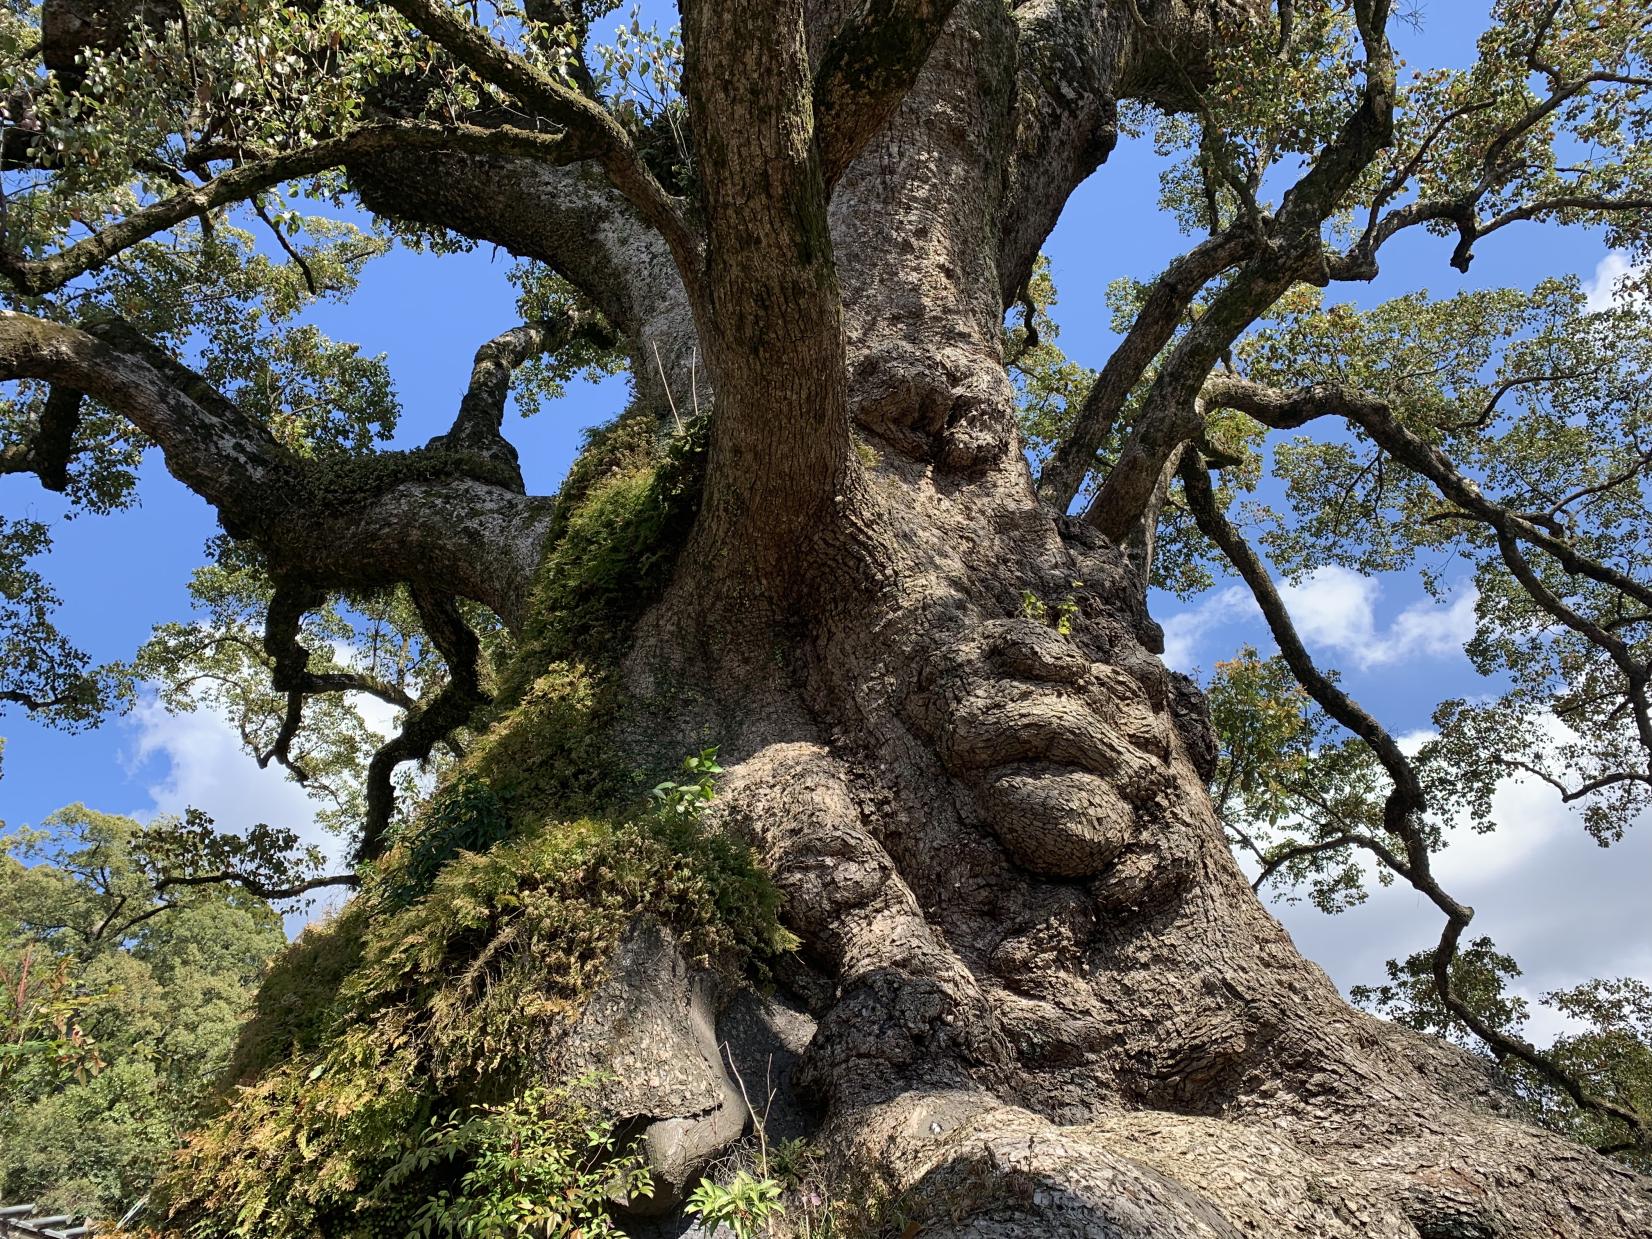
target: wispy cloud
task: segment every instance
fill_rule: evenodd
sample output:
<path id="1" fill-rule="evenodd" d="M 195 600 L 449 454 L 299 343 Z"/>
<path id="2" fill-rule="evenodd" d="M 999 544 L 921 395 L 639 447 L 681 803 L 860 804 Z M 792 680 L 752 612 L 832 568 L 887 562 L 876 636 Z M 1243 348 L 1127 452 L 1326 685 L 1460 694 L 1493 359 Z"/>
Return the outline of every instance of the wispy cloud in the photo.
<path id="1" fill-rule="evenodd" d="M 1455 655 L 1473 635 L 1477 593 L 1472 587 L 1462 590 L 1446 605 L 1424 598 L 1404 607 L 1383 630 L 1377 626 L 1377 610 L 1383 587 L 1379 581 L 1338 566 L 1323 566 L 1294 584 L 1281 584 L 1280 593 L 1302 638 L 1310 645 L 1329 652 L 1363 670 L 1419 658 Z M 1245 587 L 1229 586 L 1162 621 L 1165 643 L 1164 662 L 1175 670 L 1192 671 L 1208 655 L 1207 640 L 1217 629 L 1259 617 L 1258 609 Z M 1238 643 L 1232 638 L 1218 656 L 1227 656 Z"/>
<path id="2" fill-rule="evenodd" d="M 1644 275 L 1646 269 L 1631 264 L 1627 254 L 1622 251 L 1610 251 L 1598 262 L 1593 276 L 1583 279 L 1582 287 L 1587 299 L 1586 307 L 1591 313 L 1610 309 L 1626 297 L 1637 302 L 1645 302 L 1645 291 L 1632 295 L 1623 287 L 1626 280 Z"/>
<path id="3" fill-rule="evenodd" d="M 1236 584 L 1214 593 L 1195 606 L 1172 615 L 1162 623 L 1165 642 L 1163 661 L 1177 671 L 1190 672 L 1198 665 L 1198 650 L 1203 637 L 1213 629 L 1257 611 L 1249 591 Z"/>
<path id="4" fill-rule="evenodd" d="M 1384 632 L 1377 627 L 1376 611 L 1382 588 L 1378 581 L 1339 566 L 1329 565 L 1316 569 L 1298 583 L 1281 586 L 1280 592 L 1305 642 L 1347 657 L 1362 669 L 1408 661 L 1419 656 L 1436 657 L 1457 653 L 1473 635 L 1477 592 L 1471 587 L 1460 592 L 1446 606 L 1424 598 L 1404 608 Z"/>

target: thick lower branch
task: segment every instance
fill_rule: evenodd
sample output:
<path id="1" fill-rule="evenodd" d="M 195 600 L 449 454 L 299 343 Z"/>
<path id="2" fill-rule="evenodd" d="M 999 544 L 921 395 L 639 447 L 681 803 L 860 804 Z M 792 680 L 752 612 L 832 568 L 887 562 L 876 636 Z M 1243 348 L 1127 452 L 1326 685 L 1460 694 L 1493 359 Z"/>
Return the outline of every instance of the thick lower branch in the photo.
<path id="1" fill-rule="evenodd" d="M 447 660 L 449 680 L 430 702 L 410 714 L 399 734 L 378 750 L 369 764 L 366 789 L 366 816 L 357 853 L 358 861 L 372 861 L 383 853 L 394 808 L 393 772 L 406 761 L 424 761 L 437 744 L 468 723 L 477 709 L 492 699 L 481 687 L 480 642 L 464 620 L 452 597 L 414 586 L 413 598 L 426 633 Z"/>
<path id="2" fill-rule="evenodd" d="M 1419 824 L 1427 803 L 1416 771 L 1388 731 L 1315 666 L 1261 560 L 1218 508 L 1205 463 L 1196 452 L 1188 451 L 1180 471 L 1190 508 L 1201 531 L 1220 548 L 1251 590 L 1290 669 L 1300 685 L 1327 714 L 1367 744 L 1394 784 L 1384 804 L 1384 827 L 1405 844 L 1406 864 L 1395 871 L 1434 904 L 1447 918 L 1432 960 L 1434 987 L 1442 1006 L 1498 1054 L 1517 1058 L 1562 1088 L 1579 1107 L 1622 1121 L 1643 1143 L 1652 1133 L 1652 1122 L 1633 1109 L 1593 1093 L 1580 1078 L 1564 1070 L 1526 1041 L 1489 1024 L 1454 990 L 1451 973 L 1461 937 L 1475 913 L 1446 892 L 1433 874 L 1431 850 Z M 1380 859 L 1384 852 L 1370 848 Z"/>
<path id="3" fill-rule="evenodd" d="M 521 130 L 449 126 L 406 121 L 375 125 L 292 152 L 256 159 L 216 176 L 198 188 L 186 190 L 128 214 L 118 222 L 48 258 L 29 260 L 0 250 L 0 273 L 20 292 L 37 296 L 60 288 L 124 250 L 186 220 L 253 197 L 280 184 L 376 155 L 406 150 L 446 150 L 485 154 L 526 155 L 552 163 L 568 163 L 580 157 L 580 151 L 558 137 Z"/>

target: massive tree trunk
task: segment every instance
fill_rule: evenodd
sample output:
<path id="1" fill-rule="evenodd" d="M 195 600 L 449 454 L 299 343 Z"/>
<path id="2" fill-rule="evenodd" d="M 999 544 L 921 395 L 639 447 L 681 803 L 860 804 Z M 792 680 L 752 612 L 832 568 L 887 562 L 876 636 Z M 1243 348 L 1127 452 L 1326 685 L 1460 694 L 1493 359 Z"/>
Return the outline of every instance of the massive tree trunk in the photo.
<path id="1" fill-rule="evenodd" d="M 656 712 L 659 751 L 715 737 L 728 767 L 721 820 L 753 839 L 780 883 L 805 964 L 788 988 L 815 1024 L 794 1086 L 824 1109 L 824 1135 L 922 1202 L 935 1235 L 1625 1236 L 1652 1233 L 1652 1197 L 1630 1173 L 1520 1120 L 1484 1061 L 1353 1011 L 1258 902 L 1231 856 L 1204 790 L 1214 746 L 1196 689 L 1154 657 L 1163 648 L 1130 563 L 1096 531 L 1039 502 L 1019 450 L 1001 352 L 1002 317 L 1067 193 L 1107 151 L 1112 97 L 1153 87 L 1120 30 L 1090 28 L 1092 64 L 1015 60 L 1016 30 L 1071 19 L 1073 6 L 963 0 L 907 99 L 837 183 L 830 205 L 830 250 L 795 266 L 765 222 L 711 220 L 711 284 L 699 312 L 717 404 L 708 512 L 666 598 L 645 619 L 626 665 L 629 688 Z M 1161 5 L 1160 19 L 1196 40 L 1198 17 Z M 1064 85 L 1049 117 L 1028 111 L 1054 78 Z M 1076 603 L 1067 634 L 1026 605 L 1030 595 L 1052 616 Z M 862 450 L 846 452 L 841 400 Z M 724 182 L 717 193 L 748 203 L 747 186 Z M 843 375 L 814 369 L 841 348 Z M 756 88 L 796 89 L 777 72 Z M 720 225 L 745 248 L 719 249 Z"/>
<path id="2" fill-rule="evenodd" d="M 629 741 L 644 756 L 721 745 L 720 823 L 750 839 L 773 872 L 802 948 L 774 1003 L 806 1050 L 785 1087 L 814 1109 L 824 1139 L 910 1199 L 935 1236 L 1382 1236 L 1451 1239 L 1652 1234 L 1649 1186 L 1622 1168 L 1523 1121 L 1484 1061 L 1351 1010 L 1260 904 L 1232 858 L 1205 791 L 1215 747 L 1196 687 L 1165 669 L 1136 566 L 1104 534 L 1040 501 L 1019 448 L 1000 328 L 1066 198 L 1109 152 L 1119 98 L 1178 103 L 1222 5 L 1176 0 L 1132 5 L 1043 0 L 853 6 L 833 0 L 684 0 L 685 43 L 703 238 L 636 187 L 635 168 L 551 167 L 512 153 L 371 154 L 349 165 L 366 202 L 385 214 L 444 225 L 548 262 L 588 294 L 631 349 L 644 408 L 697 396 L 715 415 L 702 511 L 665 596 L 640 620 L 623 665 L 625 687 L 652 723 Z M 491 603 L 514 629 L 531 625 L 530 553 L 552 521 L 547 505 L 477 478 L 401 484 L 372 510 L 419 533 L 386 578 L 449 573 L 436 586 Z M 631 1112 L 679 1131 L 722 1115 L 677 1173 L 693 1174 L 729 1135 L 733 1095 L 692 1020 L 682 1031 L 688 1102 L 640 1101 Z M 635 1000 L 705 1016 L 706 992 L 673 971 Z M 854 15 L 899 8 L 914 31 L 882 65 L 884 30 L 857 44 Z M 13 345 L 12 370 L 60 377 L 50 341 Z M 339 562 L 382 537 L 353 519 L 325 540 Z M 494 505 L 468 524 L 450 515 L 472 490 Z M 939 20 L 947 23 L 915 78 L 904 68 Z M 352 583 L 352 568 L 310 572 L 312 584 Z M 258 536 L 260 511 L 249 502 L 239 525 Z M 478 545 L 497 526 L 510 545 Z"/>

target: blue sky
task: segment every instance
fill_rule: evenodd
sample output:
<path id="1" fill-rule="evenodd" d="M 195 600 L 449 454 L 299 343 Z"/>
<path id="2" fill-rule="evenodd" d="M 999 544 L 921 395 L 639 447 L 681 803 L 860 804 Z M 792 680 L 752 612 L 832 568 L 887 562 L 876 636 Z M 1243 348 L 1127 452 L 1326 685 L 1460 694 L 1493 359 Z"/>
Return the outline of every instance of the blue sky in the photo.
<path id="1" fill-rule="evenodd" d="M 1548 792 L 1510 786 L 1503 794 L 1508 825 L 1496 835 L 1456 840 L 1441 863 L 1442 875 L 1482 911 L 1476 923 L 1525 964 L 1532 994 L 1596 974 L 1652 974 L 1642 886 L 1652 873 L 1652 829 L 1635 830 L 1611 853 L 1597 848 Z M 76 799 L 110 811 L 146 813 L 200 807 L 228 826 L 308 823 L 309 807 L 299 790 L 241 753 L 224 724 L 210 715 L 176 718 L 147 704 L 93 732 L 69 736 L 36 726 L 15 711 L 0 720 L 6 744 L 0 790 L 0 821 L 29 823 Z M 97 661 L 129 657 L 155 624 L 187 613 L 186 583 L 216 525 L 206 505 L 171 480 L 153 454 L 146 464 L 141 507 L 111 517 L 62 521 L 62 503 L 24 478 L 0 478 L 0 514 L 52 521 L 57 542 L 48 573 L 64 599 L 60 626 Z M 313 315 L 325 331 L 387 356 L 405 409 L 397 445 L 415 444 L 447 426 L 477 345 L 515 322 L 508 255 L 483 249 L 439 258 L 399 251 L 370 265 L 352 302 Z M 1295 603 L 1304 632 L 1322 660 L 1342 670 L 1347 688 L 1398 733 L 1416 732 L 1442 697 L 1483 691 L 1460 651 L 1473 615 L 1463 596 L 1437 604 L 1408 576 L 1366 581 L 1341 571 L 1322 571 L 1298 587 Z M 1113 343 L 1104 290 L 1119 275 L 1149 279 L 1188 242 L 1154 205 L 1159 164 L 1148 142 L 1125 142 L 1075 198 L 1047 246 L 1060 296 L 1061 343 L 1075 359 L 1099 367 Z M 1391 243 L 1378 281 L 1334 292 L 1366 305 L 1422 286 L 1443 297 L 1468 288 L 1531 284 L 1568 271 L 1591 281 L 1609 260 L 1600 234 L 1527 225 L 1487 240 L 1466 277 L 1447 266 L 1448 241 L 1413 233 Z M 1303 906 L 1278 909 L 1301 946 L 1345 986 L 1380 978 L 1382 960 L 1429 945 L 1437 931 L 1436 917 L 1409 891 L 1389 890 L 1361 908 L 1331 919 Z M 578 445 L 580 429 L 610 417 L 624 402 L 623 378 L 579 387 L 535 418 L 511 425 L 531 490 L 554 491 Z M 1267 648 L 1266 630 L 1229 582 L 1188 604 L 1156 599 L 1172 665 L 1206 668 L 1247 641 Z M 1486 5 L 1431 0 L 1422 31 L 1398 30 L 1401 52 L 1415 63 L 1467 64 Z"/>

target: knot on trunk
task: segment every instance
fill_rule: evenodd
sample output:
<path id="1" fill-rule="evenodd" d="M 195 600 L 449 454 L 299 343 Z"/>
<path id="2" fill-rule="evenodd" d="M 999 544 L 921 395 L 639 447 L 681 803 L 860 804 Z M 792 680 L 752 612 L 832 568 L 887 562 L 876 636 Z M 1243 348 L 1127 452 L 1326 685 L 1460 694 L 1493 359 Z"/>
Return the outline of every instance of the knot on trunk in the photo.
<path id="1" fill-rule="evenodd" d="M 855 364 L 851 377 L 852 411 L 856 422 L 912 459 L 933 462 L 961 472 L 983 469 L 1004 458 L 1015 442 L 1014 395 L 1003 366 L 983 359 L 978 351 L 959 347 L 930 352 L 904 345 L 870 353 Z"/>
<path id="2" fill-rule="evenodd" d="M 986 824 L 1018 865 L 1040 877 L 1095 880 L 1120 866 L 1120 879 L 1097 888 L 1132 905 L 1142 900 L 1155 872 L 1178 879 L 1184 872 L 1166 863 L 1178 849 L 1160 836 L 1176 822 L 1166 811 L 1177 787 L 1172 761 L 1175 729 L 1163 670 L 1150 661 L 1128 670 L 1094 658 L 1072 633 L 1037 618 L 991 621 L 936 652 L 912 704 L 950 772 L 971 789 Z"/>

